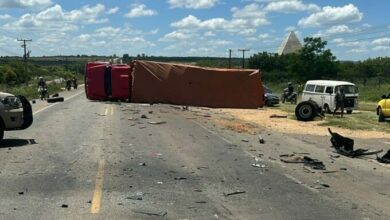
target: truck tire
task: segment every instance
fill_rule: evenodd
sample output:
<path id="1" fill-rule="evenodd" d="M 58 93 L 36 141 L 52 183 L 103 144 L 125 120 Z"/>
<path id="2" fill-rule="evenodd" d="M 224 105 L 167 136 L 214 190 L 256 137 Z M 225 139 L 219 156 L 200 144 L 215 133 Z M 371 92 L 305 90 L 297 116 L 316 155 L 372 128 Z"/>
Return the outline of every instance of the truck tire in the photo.
<path id="1" fill-rule="evenodd" d="M 381 108 L 379 108 L 378 111 L 378 116 L 379 114 L 378 118 L 378 122 L 385 122 L 385 118 Z"/>
<path id="2" fill-rule="evenodd" d="M 47 101 L 49 103 L 64 102 L 64 97 L 56 97 L 52 98 L 48 98 Z"/>
<path id="3" fill-rule="evenodd" d="M 305 101 L 298 104 L 295 110 L 295 113 L 297 120 L 302 121 L 312 121 L 317 114 L 317 109 L 316 104 L 311 101 Z"/>
<path id="4" fill-rule="evenodd" d="M 347 110 L 347 112 L 346 110 L 347 114 L 352 114 L 353 110 Z"/>

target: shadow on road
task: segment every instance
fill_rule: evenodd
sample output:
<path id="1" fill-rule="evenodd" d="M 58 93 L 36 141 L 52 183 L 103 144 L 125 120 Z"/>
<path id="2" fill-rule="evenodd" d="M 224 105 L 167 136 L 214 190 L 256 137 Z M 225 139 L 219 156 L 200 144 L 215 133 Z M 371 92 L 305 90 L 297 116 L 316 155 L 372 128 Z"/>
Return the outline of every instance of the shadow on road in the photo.
<path id="1" fill-rule="evenodd" d="M 0 149 L 3 148 L 18 147 L 22 147 L 28 145 L 32 145 L 37 144 L 35 140 L 36 139 L 5 139 L 1 141 L 0 142 Z"/>

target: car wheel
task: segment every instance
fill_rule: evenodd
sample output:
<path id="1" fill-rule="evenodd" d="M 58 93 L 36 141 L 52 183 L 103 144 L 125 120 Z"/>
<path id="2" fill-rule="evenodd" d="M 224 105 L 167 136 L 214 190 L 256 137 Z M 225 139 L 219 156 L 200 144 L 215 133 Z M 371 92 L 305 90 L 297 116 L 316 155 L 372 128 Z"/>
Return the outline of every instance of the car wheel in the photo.
<path id="1" fill-rule="evenodd" d="M 378 121 L 379 122 L 385 122 L 385 118 L 381 108 L 379 108 L 378 111 L 378 116 L 379 114 Z"/>
<path id="2" fill-rule="evenodd" d="M 352 114 L 353 110 L 347 110 L 347 112 L 346 110 L 347 114 Z"/>
<path id="3" fill-rule="evenodd" d="M 4 131 L 5 129 L 2 123 L 0 123 L 0 141 L 3 140 L 4 136 Z"/>
<path id="4" fill-rule="evenodd" d="M 295 114 L 298 120 L 301 121 L 309 121 L 313 120 L 316 115 L 316 109 L 312 102 L 306 101 L 298 104 L 295 110 Z"/>

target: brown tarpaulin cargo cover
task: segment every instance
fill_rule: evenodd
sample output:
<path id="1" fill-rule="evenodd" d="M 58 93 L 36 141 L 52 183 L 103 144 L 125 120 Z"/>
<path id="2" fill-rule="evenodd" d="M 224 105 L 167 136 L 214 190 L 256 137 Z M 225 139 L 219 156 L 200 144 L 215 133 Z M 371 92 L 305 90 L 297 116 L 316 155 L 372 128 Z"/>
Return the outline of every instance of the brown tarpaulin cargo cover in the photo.
<path id="1" fill-rule="evenodd" d="M 264 101 L 264 91 L 261 80 L 261 76 L 258 70 L 243 70 L 217 69 L 201 68 L 192 66 L 175 64 L 153 62 L 147 61 L 134 61 L 133 79 L 131 95 L 131 101 L 137 103 L 159 103 L 218 108 L 256 108 L 263 107 Z"/>

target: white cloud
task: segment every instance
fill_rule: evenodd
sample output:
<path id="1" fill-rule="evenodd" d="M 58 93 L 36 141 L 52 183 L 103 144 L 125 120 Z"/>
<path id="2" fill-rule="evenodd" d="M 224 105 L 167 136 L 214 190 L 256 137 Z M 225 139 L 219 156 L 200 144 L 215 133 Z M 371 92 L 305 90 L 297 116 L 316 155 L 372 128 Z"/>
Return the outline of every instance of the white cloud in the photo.
<path id="1" fill-rule="evenodd" d="M 298 25 L 302 27 L 318 27 L 324 25 L 335 24 L 333 25 L 348 23 L 361 21 L 363 17 L 363 13 L 359 11 L 357 7 L 352 4 L 349 4 L 342 7 L 333 7 L 329 6 L 323 7 L 321 11 L 314 13 L 307 17 L 299 20 Z"/>
<path id="2" fill-rule="evenodd" d="M 131 18 L 139 17 L 152 16 L 156 15 L 157 13 L 156 11 L 151 9 L 147 9 L 147 6 L 143 4 L 135 4 L 131 10 L 130 11 L 130 12 L 125 15 L 126 17 Z"/>
<path id="3" fill-rule="evenodd" d="M 18 20 L 5 24 L 4 28 L 11 30 L 33 30 L 38 29 L 44 31 L 50 31 L 54 30 L 63 31 L 68 31 L 77 30 L 79 24 L 93 24 L 104 23 L 109 20 L 105 18 L 101 18 L 105 10 L 105 6 L 101 4 L 98 4 L 94 6 L 83 6 L 80 10 L 64 11 L 60 5 L 55 5 L 46 9 L 42 11 L 37 14 L 32 14 L 28 13 L 21 16 Z"/>
<path id="4" fill-rule="evenodd" d="M 264 8 L 266 11 L 275 12 L 287 13 L 303 11 L 310 11 L 315 12 L 320 10 L 320 7 L 315 4 L 305 4 L 301 1 L 293 0 L 284 0 L 280 1 L 275 1 L 271 2 Z"/>
<path id="5" fill-rule="evenodd" d="M 253 3 L 254 4 L 250 4 L 243 7 L 245 8 L 239 9 L 241 8 L 234 7 L 231 9 L 234 18 L 248 18 L 261 19 L 265 19 L 266 14 L 262 9 L 260 5 Z"/>
<path id="6" fill-rule="evenodd" d="M 110 9 L 107 11 L 107 14 L 112 15 L 110 14 L 115 14 L 119 11 L 119 7 L 115 7 Z"/>
<path id="7" fill-rule="evenodd" d="M 390 38 L 388 37 L 383 37 L 385 38 L 380 38 L 372 41 L 372 45 L 377 46 L 384 46 L 388 49 L 390 49 Z"/>
<path id="8" fill-rule="evenodd" d="M 168 0 L 168 4 L 169 4 L 171 8 L 178 8 L 197 9 L 202 9 L 214 7 L 219 1 L 220 0 Z"/>
<path id="9" fill-rule="evenodd" d="M 337 25 L 329 28 L 324 31 L 320 31 L 316 34 L 314 35 L 317 37 L 323 37 L 335 35 L 340 34 L 351 33 L 355 31 L 351 29 L 346 25 Z"/>
<path id="10" fill-rule="evenodd" d="M 178 41 L 190 39 L 193 36 L 190 34 L 178 31 L 174 31 L 172 32 L 167 34 L 158 41 L 163 41 L 167 42 L 172 41 Z"/>
<path id="11" fill-rule="evenodd" d="M 204 33 L 204 36 L 209 37 L 213 37 L 217 35 L 211 31 L 208 31 Z"/>
<path id="12" fill-rule="evenodd" d="M 11 18 L 12 17 L 8 14 L 0 14 L 0 20 L 6 20 Z"/>
<path id="13" fill-rule="evenodd" d="M 44 7 L 48 6 L 52 4 L 52 1 L 50 0 L 1 0 L 0 3 L 0 8 L 18 8 L 37 7 Z"/>

